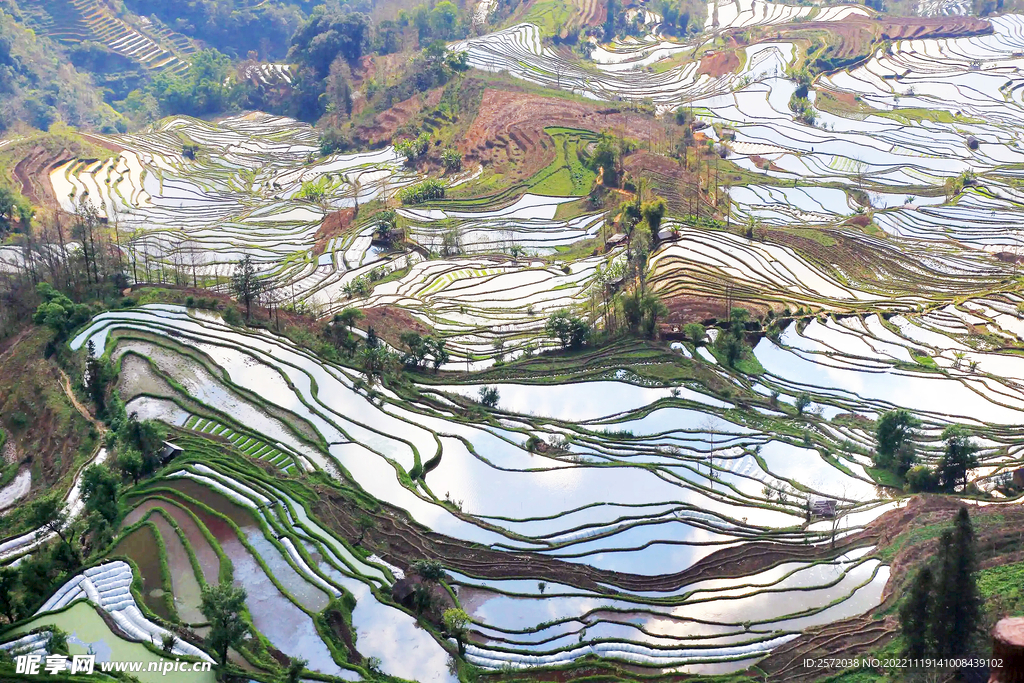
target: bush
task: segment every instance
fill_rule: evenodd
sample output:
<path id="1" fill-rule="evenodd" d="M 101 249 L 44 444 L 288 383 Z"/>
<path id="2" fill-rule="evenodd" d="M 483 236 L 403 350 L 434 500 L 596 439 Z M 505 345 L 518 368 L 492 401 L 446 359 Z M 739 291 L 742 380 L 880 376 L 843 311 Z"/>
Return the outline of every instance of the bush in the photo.
<path id="1" fill-rule="evenodd" d="M 497 387 L 486 386 L 480 388 L 479 392 L 480 402 L 485 406 L 492 409 L 496 408 L 500 399 L 500 396 Z"/>
<path id="2" fill-rule="evenodd" d="M 580 317 L 571 315 L 567 310 L 563 309 L 551 315 L 545 326 L 545 331 L 548 336 L 558 338 L 563 349 L 578 349 L 583 347 L 590 338 L 591 330 L 589 324 Z"/>
<path id="3" fill-rule="evenodd" d="M 450 172 L 456 172 L 462 170 L 462 156 L 454 147 L 448 147 L 443 152 L 441 156 L 442 162 L 446 170 Z"/>
<path id="4" fill-rule="evenodd" d="M 913 493 L 920 492 L 925 492 L 937 490 L 939 484 L 937 473 L 929 467 L 921 465 L 910 468 L 906 475 L 906 486 L 907 490 Z"/>
<path id="5" fill-rule="evenodd" d="M 436 179 L 428 179 L 418 184 L 405 188 L 399 192 L 399 198 L 402 203 L 406 205 L 413 205 L 422 203 L 428 201 L 444 198 L 446 189 L 444 183 Z"/>
<path id="6" fill-rule="evenodd" d="M 696 346 L 700 344 L 704 341 L 706 334 L 704 326 L 699 323 L 693 322 L 685 325 L 683 329 L 686 335 L 694 344 Z"/>
<path id="7" fill-rule="evenodd" d="M 243 320 L 241 315 L 235 307 L 228 307 L 223 314 L 223 319 L 228 325 L 237 327 L 242 325 Z"/>
<path id="8" fill-rule="evenodd" d="M 411 163 L 424 155 L 428 151 L 430 143 L 430 135 L 426 132 L 421 132 L 419 136 L 413 140 L 404 140 L 400 141 L 395 144 L 395 150 L 407 159 L 407 163 Z"/>

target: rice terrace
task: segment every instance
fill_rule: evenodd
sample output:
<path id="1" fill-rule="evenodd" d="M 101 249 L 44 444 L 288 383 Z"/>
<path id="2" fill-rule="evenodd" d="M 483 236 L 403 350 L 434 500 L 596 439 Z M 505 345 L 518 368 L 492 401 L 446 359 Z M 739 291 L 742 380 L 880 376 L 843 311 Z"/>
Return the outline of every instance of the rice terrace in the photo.
<path id="1" fill-rule="evenodd" d="M 1024 7 L 1020 0 L 345 0 L 0 0 L 0 681 L 560 683 L 1019 681 L 1024 675 Z"/>

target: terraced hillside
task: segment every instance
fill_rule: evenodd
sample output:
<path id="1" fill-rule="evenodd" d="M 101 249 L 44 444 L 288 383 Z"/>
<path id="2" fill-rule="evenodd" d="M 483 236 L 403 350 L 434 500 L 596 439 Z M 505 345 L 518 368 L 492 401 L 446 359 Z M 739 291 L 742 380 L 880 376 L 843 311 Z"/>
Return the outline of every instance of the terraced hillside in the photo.
<path id="1" fill-rule="evenodd" d="M 96 446 L 58 476 L 68 523 L 34 526 L 27 511 L 0 541 L 0 566 L 33 566 L 41 557 L 69 563 L 40 588 L 20 577 L 0 647 L 13 653 L 44 652 L 73 630 L 68 652 L 103 651 L 108 658 L 217 662 L 217 672 L 264 683 L 292 676 L 320 680 L 487 681 L 898 680 L 903 670 L 806 668 L 804 658 L 901 653 L 900 610 L 913 573 L 933 556 L 961 507 L 975 519 L 983 613 L 969 652 L 985 653 L 984 626 L 1024 605 L 1008 587 L 1022 575 L 1019 527 L 1024 465 L 1024 289 L 1020 274 L 1024 16 L 893 18 L 860 5 L 795 5 L 741 0 L 709 3 L 701 32 L 683 40 L 665 36 L 653 7 L 634 12 L 637 37 L 555 45 L 550 26 L 525 22 L 452 44 L 473 69 L 352 125 L 377 147 L 339 154 L 315 126 L 255 111 L 210 120 L 174 116 L 134 134 L 91 136 L 109 155 L 25 153 L 24 188 L 59 201 L 85 254 L 90 204 L 124 266 L 115 301 L 70 332 L 50 304 L 36 318 L 64 334 L 48 350 L 83 380 L 80 399 L 64 384 L 78 416 L 97 406 Z M 237 638 L 218 642 L 210 589 L 236 587 Z M 0 246 L 0 271 L 13 277 L 48 259 L 45 248 Z M 33 500 L 41 491 L 8 468 L 0 499 Z M 101 484 L 118 492 L 105 527 L 93 508 Z M 904 419 L 903 441 L 886 458 L 884 423 Z M 67 528 L 80 534 L 81 563 L 68 562 Z M 599 20 L 598 5 L 582 3 L 589 24 Z"/>
<path id="2" fill-rule="evenodd" d="M 23 3 L 40 32 L 65 44 L 76 44 L 85 41 L 97 42 L 151 70 L 164 70 L 179 72 L 187 68 L 189 57 L 197 49 L 187 38 L 164 27 L 153 25 L 148 18 L 134 17 L 129 21 L 114 14 L 107 5 L 100 0 L 29 0 Z"/>

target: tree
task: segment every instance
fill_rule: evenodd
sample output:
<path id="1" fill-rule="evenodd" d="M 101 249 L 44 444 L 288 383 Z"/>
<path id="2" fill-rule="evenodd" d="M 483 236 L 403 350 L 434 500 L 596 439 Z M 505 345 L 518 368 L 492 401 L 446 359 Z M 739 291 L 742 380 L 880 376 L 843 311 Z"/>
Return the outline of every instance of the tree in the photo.
<path id="1" fill-rule="evenodd" d="M 666 212 L 666 202 L 661 197 L 654 197 L 651 201 L 644 203 L 641 207 L 641 213 L 645 221 L 654 235 L 657 235 L 660 224 Z"/>
<path id="2" fill-rule="evenodd" d="M 618 155 L 614 139 L 611 135 L 606 133 L 601 135 L 591 158 L 591 166 L 593 170 L 601 172 L 602 184 L 606 187 L 618 187 L 617 165 Z"/>
<path id="3" fill-rule="evenodd" d="M 143 473 L 143 461 L 141 453 L 137 450 L 133 448 L 122 449 L 118 456 L 116 463 L 119 470 L 123 476 L 131 478 L 133 482 L 133 485 L 137 485 L 139 480 Z"/>
<path id="4" fill-rule="evenodd" d="M 423 583 L 416 583 L 413 587 L 413 603 L 417 613 L 421 615 L 425 612 L 430 610 L 433 603 L 433 597 L 429 586 Z"/>
<path id="5" fill-rule="evenodd" d="M 939 484 L 945 490 L 951 492 L 962 486 L 966 487 L 968 472 L 979 465 L 977 453 L 979 449 L 971 440 L 970 434 L 963 425 L 950 425 L 943 430 L 941 438 L 945 441 L 945 453 L 938 467 Z"/>
<path id="6" fill-rule="evenodd" d="M 972 642 L 978 633 L 981 613 L 981 600 L 976 581 L 977 559 L 974 534 L 968 511 L 964 506 L 958 513 L 953 530 L 944 531 L 940 540 L 939 565 L 931 627 L 931 641 L 935 648 L 934 657 L 954 657 L 966 655 L 972 650 Z"/>
<path id="7" fill-rule="evenodd" d="M 545 332 L 549 336 L 558 338 L 563 349 L 578 349 L 583 347 L 590 338 L 590 326 L 582 318 L 572 315 L 566 308 L 556 312 L 550 316 L 545 326 Z"/>
<path id="8" fill-rule="evenodd" d="M 63 341 L 71 330 L 87 321 L 91 316 L 91 310 L 87 305 L 75 303 L 47 282 L 40 282 L 36 288 L 36 292 L 43 301 L 37 308 L 33 316 L 33 323 L 50 327 L 54 332 L 56 341 Z"/>
<path id="9" fill-rule="evenodd" d="M 68 533 L 69 520 L 67 507 L 56 493 L 51 493 L 36 500 L 30 508 L 28 517 L 30 525 L 44 533 L 51 532 L 57 535 L 66 549 L 74 564 L 80 564 L 80 559 L 76 550 L 72 544 L 74 537 L 74 533 Z"/>
<path id="10" fill-rule="evenodd" d="M 906 487 L 910 492 L 926 492 L 935 490 L 938 486 L 938 480 L 937 473 L 930 467 L 923 465 L 917 465 L 910 468 L 905 475 Z"/>
<path id="11" fill-rule="evenodd" d="M 492 409 L 496 408 L 500 399 L 500 397 L 497 387 L 486 386 L 479 389 L 479 395 L 480 403 L 485 406 Z"/>
<path id="12" fill-rule="evenodd" d="M 203 588 L 201 598 L 201 610 L 210 623 L 210 631 L 206 637 L 206 642 L 217 655 L 222 665 L 226 663 L 228 648 L 239 646 L 248 628 L 242 617 L 247 595 L 245 590 L 227 583 L 223 583 L 215 586 L 209 585 Z"/>
<path id="13" fill-rule="evenodd" d="M 913 440 L 916 438 L 916 430 L 921 423 L 906 409 L 897 409 L 884 413 L 876 425 L 877 450 L 873 459 L 876 466 L 885 469 L 894 471 L 901 476 L 905 475 L 915 463 L 917 459 Z"/>
<path id="14" fill-rule="evenodd" d="M 14 567 L 8 566 L 0 567 L 0 613 L 11 623 L 17 620 L 18 615 L 17 604 L 15 600 L 14 593 L 19 581 L 19 571 Z"/>
<path id="15" fill-rule="evenodd" d="M 115 475 L 104 465 L 92 465 L 83 472 L 81 492 L 86 512 L 99 514 L 108 524 L 113 525 L 118 521 L 120 514 L 119 502 L 120 488 L 120 483 Z"/>
<path id="16" fill-rule="evenodd" d="M 374 233 L 375 239 L 391 247 L 395 240 L 397 231 L 398 215 L 396 211 L 392 209 L 386 209 L 375 216 L 376 223 Z"/>
<path id="17" fill-rule="evenodd" d="M 403 364 L 409 368 L 418 368 L 424 364 L 430 349 L 421 335 L 415 332 L 409 331 L 400 334 L 399 339 L 401 343 L 407 347 L 408 351 L 403 355 L 402 360 Z"/>
<path id="18" fill-rule="evenodd" d="M 811 405 L 812 401 L 810 395 L 806 392 L 801 392 L 796 399 L 795 406 L 798 414 L 802 415 L 807 408 Z"/>
<path id="19" fill-rule="evenodd" d="M 933 574 L 929 567 L 922 567 L 914 577 L 909 595 L 899 611 L 900 627 L 904 642 L 903 656 L 909 658 L 922 658 L 931 653 L 929 642 L 929 629 L 932 607 Z"/>
<path id="20" fill-rule="evenodd" d="M 445 578 L 445 572 L 443 564 L 440 561 L 423 559 L 415 562 L 413 568 L 417 575 L 427 581 L 434 582 L 439 582 Z"/>
<path id="21" fill-rule="evenodd" d="M 258 276 L 250 254 L 246 254 L 243 259 L 239 261 L 231 280 L 231 289 L 236 299 L 245 304 L 246 308 L 246 322 L 251 321 L 251 308 L 253 303 L 257 303 L 266 288 L 266 284 L 262 278 Z"/>
<path id="22" fill-rule="evenodd" d="M 90 397 L 96 406 L 98 415 L 103 416 L 106 411 L 106 395 L 111 373 L 109 363 L 96 356 L 92 340 L 88 341 L 88 358 L 86 362 L 86 387 Z"/>
<path id="23" fill-rule="evenodd" d="M 154 77 L 150 89 L 165 114 L 183 114 L 195 116 L 219 112 L 237 104 L 243 92 L 232 78 L 232 64 L 230 58 L 215 49 L 207 49 L 191 56 L 189 67 L 184 73 L 179 74 L 163 71 Z"/>
<path id="24" fill-rule="evenodd" d="M 694 344 L 696 346 L 700 345 L 705 339 L 706 333 L 704 326 L 699 323 L 694 322 L 684 325 L 683 330 L 686 335 Z"/>
<path id="25" fill-rule="evenodd" d="M 445 630 L 450 636 L 456 639 L 460 655 L 465 656 L 465 638 L 469 621 L 469 617 L 464 610 L 456 608 L 449 608 L 444 611 L 442 619 Z"/>
<path id="26" fill-rule="evenodd" d="M 653 338 L 657 332 L 657 320 L 668 313 L 668 308 L 657 296 L 649 292 L 643 292 L 639 289 L 622 299 L 622 304 L 624 316 L 631 332 L 642 331 L 645 337 Z"/>
<path id="27" fill-rule="evenodd" d="M 291 62 L 310 66 L 321 79 L 327 76 L 332 63 L 338 56 L 355 65 L 369 46 L 372 36 L 372 27 L 368 16 L 360 12 L 343 12 L 320 5 L 313 9 L 307 20 L 297 29 L 291 40 L 291 44 L 287 57 Z"/>
<path id="28" fill-rule="evenodd" d="M 458 21 L 458 11 L 456 6 L 449 0 L 440 0 L 430 12 L 429 19 L 429 26 L 434 37 L 447 40 L 453 38 Z"/>
<path id="29" fill-rule="evenodd" d="M 309 662 L 305 659 L 301 658 L 292 658 L 289 663 L 285 679 L 287 683 L 299 683 L 303 671 Z"/>
<path id="30" fill-rule="evenodd" d="M 356 308 L 346 308 L 334 316 L 334 323 L 343 325 L 346 331 L 351 331 L 357 321 L 364 317 L 364 313 L 360 310 Z"/>
<path id="31" fill-rule="evenodd" d="M 382 379 L 386 371 L 391 367 L 392 359 L 392 355 L 385 347 L 378 344 L 373 346 L 370 345 L 370 340 L 368 336 L 366 345 L 362 352 L 361 358 L 363 369 L 367 382 L 371 387 L 375 384 L 377 380 Z"/>
<path id="32" fill-rule="evenodd" d="M 141 475 L 149 474 L 156 470 L 158 463 L 158 455 L 166 438 L 166 427 L 154 420 L 139 421 L 137 414 L 133 412 L 128 418 L 122 427 L 121 440 L 129 446 L 139 451 L 142 459 Z"/>
<path id="33" fill-rule="evenodd" d="M 728 328 L 718 335 L 715 341 L 715 347 L 726 357 L 726 363 L 733 368 L 749 350 L 745 337 L 745 323 L 749 316 L 748 310 L 740 308 L 733 308 L 730 313 L 731 322 Z"/>
<path id="34" fill-rule="evenodd" d="M 424 341 L 432 358 L 432 366 L 435 373 L 437 373 L 440 367 L 449 361 L 450 355 L 446 348 L 446 340 L 431 337 Z"/>

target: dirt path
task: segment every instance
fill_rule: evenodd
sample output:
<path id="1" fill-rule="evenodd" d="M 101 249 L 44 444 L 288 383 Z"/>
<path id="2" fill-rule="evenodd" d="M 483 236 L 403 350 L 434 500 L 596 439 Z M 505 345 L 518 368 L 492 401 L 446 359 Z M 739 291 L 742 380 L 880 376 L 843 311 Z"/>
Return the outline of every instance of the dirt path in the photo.
<path id="1" fill-rule="evenodd" d="M 28 327 L 23 330 L 8 343 L 7 347 L 0 355 L 0 363 L 3 363 L 6 359 L 13 351 L 17 346 L 32 329 L 32 327 Z"/>
<path id="2" fill-rule="evenodd" d="M 105 425 L 94 417 L 87 407 L 80 403 L 75 394 L 71 386 L 70 379 L 62 368 L 57 367 L 61 377 L 61 386 L 64 392 L 79 413 L 96 428 L 100 435 L 104 434 L 107 429 Z"/>

